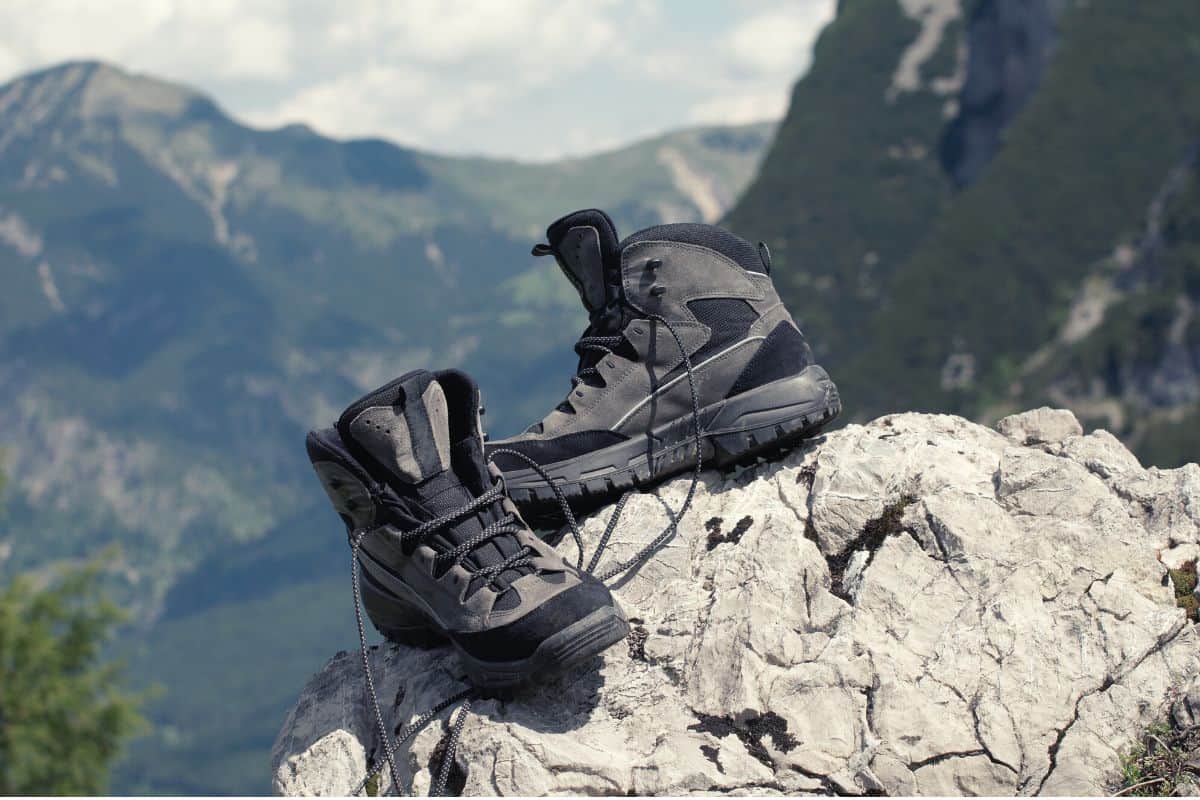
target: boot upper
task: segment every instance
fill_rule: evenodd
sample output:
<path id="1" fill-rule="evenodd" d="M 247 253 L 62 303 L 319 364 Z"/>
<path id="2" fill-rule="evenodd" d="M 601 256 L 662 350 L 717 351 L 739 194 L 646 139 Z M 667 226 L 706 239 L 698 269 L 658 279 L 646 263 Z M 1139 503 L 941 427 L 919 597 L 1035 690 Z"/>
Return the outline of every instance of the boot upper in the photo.
<path id="1" fill-rule="evenodd" d="M 691 395 L 685 374 L 684 357 L 671 331 L 656 317 L 670 322 L 690 358 L 702 406 L 804 368 L 812 359 L 809 347 L 774 289 L 766 250 L 716 226 L 688 223 L 653 226 L 619 241 L 609 216 L 595 209 L 569 214 L 547 228 L 547 241 L 534 251 L 553 255 L 589 312 L 589 325 L 580 342 L 602 337 L 611 347 L 582 350 L 576 380 L 564 401 L 520 435 L 491 443 L 490 447 L 515 449 L 545 464 L 634 437 L 691 412 Z M 521 467 L 516 459 L 499 455 L 495 462 L 504 469 Z"/>
<path id="2" fill-rule="evenodd" d="M 477 386 L 463 373 L 414 371 L 384 386 L 349 406 L 334 427 L 310 433 L 307 440 L 308 455 L 326 492 L 351 534 L 370 529 L 375 533 L 363 537 L 359 558 L 364 577 L 399 602 L 408 604 L 479 659 L 506 660 L 523 657 L 563 625 L 613 601 L 605 587 L 568 564 L 526 526 L 511 501 L 504 495 L 415 541 L 404 541 L 405 532 L 471 504 L 499 483 L 499 472 L 484 462 Z M 506 531 L 488 537 L 486 531 L 510 518 Z"/>

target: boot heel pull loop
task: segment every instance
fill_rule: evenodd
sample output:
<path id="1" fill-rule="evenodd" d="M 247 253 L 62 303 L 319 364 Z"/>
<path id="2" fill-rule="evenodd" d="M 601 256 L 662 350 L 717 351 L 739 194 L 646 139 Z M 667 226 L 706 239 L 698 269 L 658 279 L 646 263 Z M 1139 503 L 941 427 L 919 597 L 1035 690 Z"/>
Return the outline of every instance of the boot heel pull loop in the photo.
<path id="1" fill-rule="evenodd" d="M 765 274 L 770 275 L 772 265 L 770 252 L 768 247 L 764 242 L 760 241 L 757 244 L 758 253 L 765 269 Z"/>

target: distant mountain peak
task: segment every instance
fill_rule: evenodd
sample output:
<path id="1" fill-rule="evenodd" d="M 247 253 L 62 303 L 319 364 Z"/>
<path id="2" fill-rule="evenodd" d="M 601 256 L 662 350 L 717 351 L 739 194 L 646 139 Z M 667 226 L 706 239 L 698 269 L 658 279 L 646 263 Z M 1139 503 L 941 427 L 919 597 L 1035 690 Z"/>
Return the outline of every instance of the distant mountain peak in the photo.
<path id="1" fill-rule="evenodd" d="M 86 119 L 140 115 L 175 117 L 187 112 L 199 103 L 215 107 L 207 97 L 185 86 L 147 75 L 128 71 L 109 63 L 93 60 L 67 62 L 23 75 L 0 87 L 0 118 L 9 124 L 36 123 L 51 116 L 74 115 Z"/>

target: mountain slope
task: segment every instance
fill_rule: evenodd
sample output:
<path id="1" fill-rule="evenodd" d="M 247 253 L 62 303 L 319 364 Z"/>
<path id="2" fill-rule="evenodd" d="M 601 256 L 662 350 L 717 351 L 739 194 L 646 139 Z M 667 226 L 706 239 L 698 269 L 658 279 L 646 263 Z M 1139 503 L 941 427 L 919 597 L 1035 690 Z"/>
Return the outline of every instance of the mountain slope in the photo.
<path id="1" fill-rule="evenodd" d="M 788 299 L 805 315 L 858 416 L 912 407 L 995 417 L 1015 407 L 1049 401 L 1073 406 L 1086 420 L 1109 423 L 1149 461 L 1172 466 L 1187 457 L 1147 428 L 1146 419 L 1189 419 L 1200 393 L 1200 351 L 1190 324 L 1197 264 L 1188 233 L 1149 235 L 1176 267 L 1151 270 L 1154 280 L 1120 278 L 1126 300 L 1158 292 L 1154 313 L 1094 302 L 1098 286 L 1107 286 L 1126 254 L 1141 249 L 1164 188 L 1188 163 L 1200 131 L 1200 6 L 1186 0 L 1079 2 L 883 2 L 847 0 L 818 46 L 812 72 L 796 86 L 792 107 L 758 178 L 728 218 L 731 225 L 779 244 L 779 263 Z M 896 87 L 901 63 L 940 18 L 939 45 L 925 44 L 916 91 Z M 1090 312 L 1089 356 L 1063 331 L 1073 314 Z M 1165 360 L 1170 391 L 1155 394 L 1136 387 Z M 938 53 L 956 53 L 960 72 L 936 67 Z M 890 15 L 902 21 L 906 10 L 917 12 L 906 28 L 881 24 Z M 850 101 L 832 99 L 830 87 L 838 74 Z M 866 44 L 873 55 L 864 61 L 842 57 Z M 1161 331 L 1176 327 L 1169 356 Z M 1051 345 L 1066 336 L 1075 357 Z"/>
<path id="2" fill-rule="evenodd" d="M 407 151 L 379 141 L 333 142 L 299 127 L 263 132 L 241 127 L 205 98 L 185 89 L 95 64 L 72 64 L 20 79 L 0 90 L 0 265 L 7 289 L 0 297 L 0 348 L 6 356 L 0 386 L 17 503 L 28 514 L 62 510 L 75 524 L 50 526 L 63 532 L 62 555 L 87 540 L 79 529 L 135 528 L 152 517 L 173 517 L 169 531 L 154 523 L 153 538 L 168 549 L 183 545 L 183 522 L 224 504 L 228 512 L 218 523 L 236 538 L 254 537 L 271 521 L 273 506 L 296 502 L 299 476 L 308 469 L 295 455 L 299 435 L 356 394 L 415 364 L 459 364 L 477 368 L 502 428 L 514 429 L 554 400 L 571 358 L 568 347 L 527 324 L 533 312 L 566 342 L 583 321 L 569 285 L 527 255 L 532 229 L 585 199 L 597 176 L 624 162 L 629 195 L 600 197 L 627 211 L 622 223 L 719 214 L 728 198 L 696 187 L 746 181 L 771 126 L 684 131 L 610 154 L 553 165 L 466 161 Z M 41 562 L 52 548 L 37 540 L 15 543 L 9 569 Z M 498 330 L 504 333 L 504 350 L 492 348 Z"/>
<path id="3" fill-rule="evenodd" d="M 361 393 L 414 366 L 463 366 L 481 380 L 494 433 L 509 433 L 542 414 L 566 390 L 572 343 L 585 322 L 578 300 L 552 264 L 534 262 L 528 247 L 550 220 L 577 207 L 608 204 L 623 226 L 719 216 L 751 175 L 773 129 L 770 124 L 679 131 L 595 157 L 537 165 L 435 156 L 375 140 L 334 142 L 298 125 L 266 132 L 241 126 L 202 94 L 97 63 L 71 63 L 0 86 L 0 417 L 0 445 L 11 479 L 0 542 L 0 576 L 92 554 L 110 542 L 120 545 L 112 587 L 138 614 L 139 625 L 123 643 L 144 682 L 164 683 L 164 694 L 152 710 L 158 733 L 141 742 L 120 774 L 119 790 L 156 791 L 264 791 L 264 765 L 278 711 L 333 645 L 335 629 L 350 638 L 340 523 L 320 497 L 301 447 L 302 436 Z"/>

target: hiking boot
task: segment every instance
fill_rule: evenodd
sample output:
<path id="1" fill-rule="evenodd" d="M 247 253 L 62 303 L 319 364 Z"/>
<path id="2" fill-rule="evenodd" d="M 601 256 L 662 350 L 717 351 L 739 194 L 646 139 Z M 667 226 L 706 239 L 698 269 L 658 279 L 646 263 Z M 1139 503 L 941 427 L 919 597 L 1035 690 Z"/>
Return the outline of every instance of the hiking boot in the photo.
<path id="1" fill-rule="evenodd" d="M 605 585 L 570 565 L 530 531 L 503 490 L 498 471 L 484 463 L 478 386 L 466 375 L 456 371 L 414 371 L 401 377 L 350 405 L 333 428 L 310 433 L 305 444 L 316 473 L 351 536 L 359 564 L 361 602 L 373 624 L 388 640 L 424 644 L 443 637 L 453 644 L 472 683 L 483 689 L 509 688 L 580 663 L 626 636 L 628 624 Z"/>
<path id="2" fill-rule="evenodd" d="M 768 252 L 720 228 L 701 224 L 669 224 L 648 228 L 619 241 L 612 220 L 600 210 L 583 210 L 561 218 L 547 229 L 548 243 L 535 246 L 534 255 L 553 255 L 589 312 L 589 325 L 574 347 L 580 358 L 570 393 L 549 415 L 519 435 L 487 444 L 512 499 L 535 518 L 553 510 L 554 491 L 526 459 L 531 459 L 558 484 L 573 507 L 593 507 L 633 487 L 645 487 L 696 465 L 693 412 L 698 406 L 703 464 L 719 467 L 750 461 L 820 432 L 842 408 L 837 389 L 825 370 L 814 362 L 811 349 L 774 289 Z M 690 382 L 681 346 L 690 360 L 692 377 Z"/>

